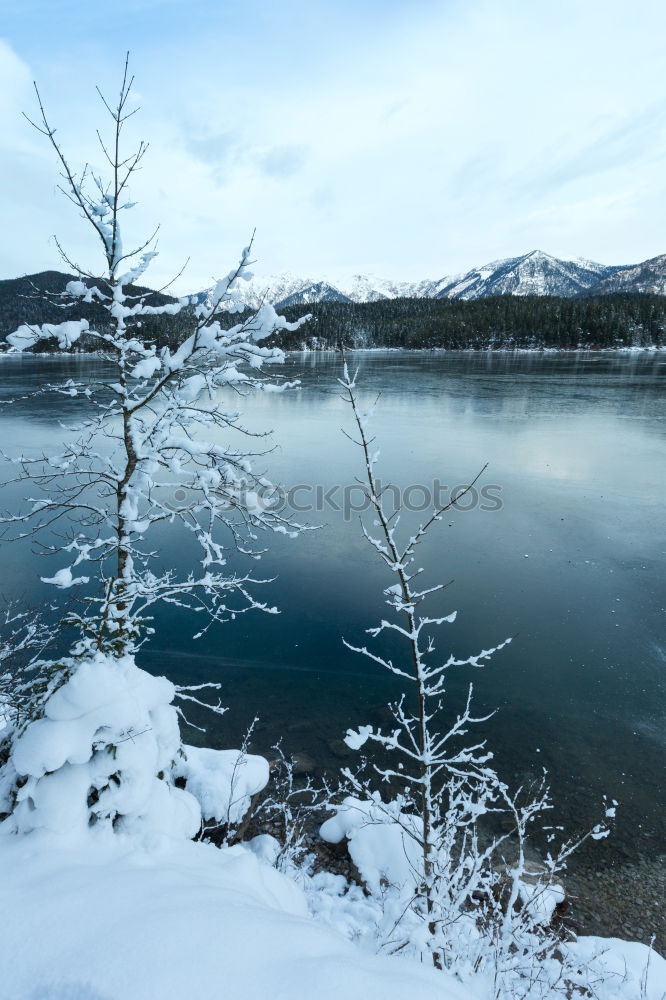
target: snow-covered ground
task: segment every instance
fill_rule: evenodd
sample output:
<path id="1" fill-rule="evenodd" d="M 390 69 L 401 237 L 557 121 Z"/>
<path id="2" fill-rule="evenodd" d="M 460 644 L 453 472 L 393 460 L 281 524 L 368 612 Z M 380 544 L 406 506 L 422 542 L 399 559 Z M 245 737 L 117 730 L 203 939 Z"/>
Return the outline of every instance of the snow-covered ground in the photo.
<path id="1" fill-rule="evenodd" d="M 219 849 L 211 845 L 155 836 L 136 841 L 115 835 L 83 838 L 74 842 L 32 834 L 26 837 L 3 837 L 0 846 L 0 905 L 3 916 L 0 938 L 0 1000 L 186 1000 L 203 997 L 225 997 L 249 1000 L 476 1000 L 491 1000 L 491 984 L 478 979 L 464 984 L 427 966 L 396 957 L 375 956 L 309 915 L 307 893 L 244 846 Z M 645 982 L 647 950 L 643 945 L 582 937 L 576 947 L 586 959 L 603 946 L 610 978 L 596 990 L 600 998 L 660 1000 L 666 990 L 666 962 L 653 954 Z M 361 913 L 362 898 L 355 903 Z"/>
<path id="2" fill-rule="evenodd" d="M 36 717 L 23 726 L 11 702 L 5 702 L 4 759 L 0 771 L 0 879 L 0 1000 L 183 1000 L 204 997 L 252 1000 L 471 1000 L 557 1000 L 563 960 L 551 954 L 543 963 L 538 945 L 530 951 L 527 972 L 499 968 L 512 949 L 499 950 L 463 904 L 453 912 L 456 950 L 448 949 L 451 968 L 460 955 L 459 974 L 434 970 L 418 913 L 396 955 L 387 928 L 402 920 L 420 882 L 409 817 L 396 812 L 397 826 L 386 806 L 373 814 L 375 804 L 347 799 L 321 828 L 322 837 L 333 843 L 345 838 L 370 895 L 329 872 L 312 875 L 279 853 L 279 844 L 269 836 L 223 848 L 192 839 L 207 819 L 237 825 L 269 778 L 269 765 L 263 758 L 240 751 L 188 747 L 181 742 L 176 702 L 193 697 L 191 688 L 180 688 L 137 667 L 133 656 L 89 651 L 86 655 L 58 660 L 59 679 L 48 681 Z M 571 945 L 558 944 L 570 981 L 592 1000 L 662 1000 L 666 992 L 666 961 L 641 944 L 582 937 Z M 346 735 L 347 745 L 359 748 L 373 733 L 368 725 Z M 549 894 L 540 926 L 560 897 Z M 499 993 L 492 980 L 496 972 L 503 985 Z"/>
<path id="3" fill-rule="evenodd" d="M 137 844 L 116 836 L 58 844 L 38 836 L 2 838 L 0 846 L 0 905 L 3 917 L 0 939 L 0 997 L 4 1000 L 182 1000 L 223 997 L 251 1000 L 407 1000 L 442 1000 L 442 976 L 427 966 L 364 953 L 347 939 L 309 916 L 306 896 L 296 884 L 241 846 L 219 850 L 215 846 L 156 837 Z M 444 994 L 451 1000 L 470 1000 L 475 995 L 459 984 L 447 980 Z"/>
<path id="4" fill-rule="evenodd" d="M 233 750 L 220 751 L 187 747 L 180 741 L 174 684 L 139 669 L 131 655 L 115 657 L 99 652 L 78 660 L 60 662 L 70 669 L 66 681 L 46 695 L 40 716 L 21 729 L 10 711 L 3 737 L 12 748 L 0 772 L 0 811 L 8 816 L 0 825 L 0 1000 L 186 1000 L 208 996 L 268 1000 L 508 1000 L 527 980 L 512 978 L 499 994 L 493 986 L 492 947 L 480 967 L 462 957 L 460 978 L 434 969 L 416 928 L 400 955 L 377 954 L 387 939 L 380 924 L 394 913 L 383 909 L 388 885 L 401 911 L 414 893 L 414 869 L 401 828 L 387 821 L 385 808 L 365 826 L 366 804 L 345 802 L 320 831 L 329 842 L 348 836 L 352 855 L 371 894 L 327 872 L 312 876 L 287 858 L 278 859 L 279 844 L 265 834 L 246 844 L 222 847 L 191 839 L 208 818 L 237 823 L 270 777 L 265 759 Z M 585 938 L 564 947 L 568 973 L 598 1000 L 661 1000 L 666 991 L 666 961 L 639 944 Z M 550 958 L 545 980 L 523 994 L 531 1000 L 555 1000 L 560 967 Z M 461 943 L 480 935 L 472 916 L 463 909 L 456 911 Z"/>

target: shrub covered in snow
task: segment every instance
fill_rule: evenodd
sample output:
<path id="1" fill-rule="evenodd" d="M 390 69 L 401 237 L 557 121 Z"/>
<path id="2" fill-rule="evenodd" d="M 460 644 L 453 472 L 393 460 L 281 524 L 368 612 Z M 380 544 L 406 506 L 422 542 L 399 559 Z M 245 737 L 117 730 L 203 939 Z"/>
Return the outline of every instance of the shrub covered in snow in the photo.
<path id="1" fill-rule="evenodd" d="M 188 791 L 195 796 L 200 807 L 203 820 L 224 826 L 229 830 L 234 830 L 247 814 L 253 797 L 263 790 L 269 781 L 269 763 L 264 757 L 248 753 L 244 748 L 237 750 L 219 750 L 188 746 L 184 746 L 172 765 L 171 772 L 172 776 L 183 780 Z"/>
<path id="2" fill-rule="evenodd" d="M 203 818 L 236 823 L 246 814 L 251 798 L 268 782 L 268 763 L 263 758 L 232 750 L 222 751 L 182 746 L 177 709 L 173 703 L 179 690 L 164 677 L 154 677 L 138 667 L 130 654 L 120 658 L 101 652 L 77 661 L 70 659 L 59 665 L 69 676 L 45 701 L 42 716 L 28 723 L 14 740 L 7 763 L 0 770 L 0 812 L 12 813 L 3 826 L 6 832 L 26 833 L 35 830 L 81 835 L 94 826 L 126 833 L 156 833 L 192 839 L 198 833 Z M 175 782 L 182 778 L 185 789 Z"/>

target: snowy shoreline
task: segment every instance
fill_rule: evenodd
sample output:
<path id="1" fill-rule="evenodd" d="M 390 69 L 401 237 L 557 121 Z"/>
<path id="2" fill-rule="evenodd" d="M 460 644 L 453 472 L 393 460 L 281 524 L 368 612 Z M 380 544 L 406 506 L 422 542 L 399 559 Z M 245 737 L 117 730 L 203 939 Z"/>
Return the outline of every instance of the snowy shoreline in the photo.
<path id="1" fill-rule="evenodd" d="M 574 354 L 589 355 L 625 355 L 666 354 L 666 346 L 651 346 L 645 347 L 591 348 L 554 348 L 544 347 L 524 348 L 512 347 L 492 348 L 454 348 L 438 347 L 416 348 L 376 347 L 346 348 L 348 353 L 359 354 L 386 353 L 406 355 L 412 354 L 419 355 L 440 353 L 477 355 L 481 354 L 534 355 L 570 355 Z M 6 351 L 0 352 L 0 358 L 18 357 L 60 358 L 64 357 L 89 358 L 101 358 L 100 352 L 68 351 L 59 350 L 50 352 L 22 352 Z M 318 348 L 304 347 L 298 350 L 288 350 L 284 352 L 287 357 L 303 355 L 338 355 L 338 350 L 334 348 Z"/>
<path id="2" fill-rule="evenodd" d="M 652 346 L 648 347 L 588 348 L 514 348 L 510 347 L 502 348 L 448 348 L 442 347 L 420 348 L 398 348 L 384 347 L 346 348 L 346 352 L 355 354 L 370 353 L 425 354 L 432 353 L 473 354 L 561 354 L 565 355 L 578 354 L 619 354 L 624 355 L 666 353 L 666 347 Z M 304 354 L 326 354 L 337 355 L 339 350 L 332 348 L 304 348 L 284 352 L 288 356 Z"/>

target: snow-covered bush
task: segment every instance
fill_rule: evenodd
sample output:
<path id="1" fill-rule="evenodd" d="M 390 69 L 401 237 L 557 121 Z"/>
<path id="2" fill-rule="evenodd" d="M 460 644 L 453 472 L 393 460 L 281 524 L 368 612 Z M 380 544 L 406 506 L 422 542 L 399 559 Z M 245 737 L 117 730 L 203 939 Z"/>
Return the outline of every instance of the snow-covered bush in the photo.
<path id="1" fill-rule="evenodd" d="M 279 870 L 299 877 L 309 869 L 311 861 L 309 831 L 313 824 L 313 817 L 320 817 L 323 808 L 331 799 L 332 793 L 325 779 L 316 782 L 310 777 L 297 777 L 294 758 L 285 755 L 279 743 L 273 747 L 274 755 L 271 762 L 271 780 L 267 790 L 258 803 L 257 819 L 260 826 L 267 827 L 272 831 L 269 840 L 263 839 L 260 846 L 254 845 Z"/>
<path id="2" fill-rule="evenodd" d="M 46 701 L 41 717 L 30 722 L 14 740 L 8 762 L 2 770 L 0 812 L 12 812 L 4 826 L 5 832 L 26 833 L 37 829 L 70 836 L 85 833 L 90 827 L 134 834 L 148 833 L 190 838 L 198 833 L 203 817 L 239 821 L 245 815 L 251 798 L 268 782 L 268 764 L 263 758 L 245 755 L 241 760 L 241 751 L 218 751 L 181 745 L 177 708 L 173 704 L 179 690 L 164 677 L 155 677 L 137 667 L 132 656 L 117 657 L 101 652 L 88 657 L 63 663 L 70 676 Z M 177 779 L 183 779 L 185 788 L 178 787 Z"/>
<path id="3" fill-rule="evenodd" d="M 30 484 L 24 508 L 1 519 L 6 535 L 37 536 L 48 554 L 66 561 L 41 579 L 61 592 L 85 586 L 85 597 L 64 616 L 76 633 L 68 657 L 36 663 L 40 696 L 30 702 L 27 725 L 14 731 L 0 776 L 6 807 L 13 804 L 13 830 L 81 828 L 102 823 L 119 830 L 161 829 L 191 836 L 200 828 L 201 808 L 195 795 L 175 785 L 185 780 L 211 814 L 241 808 L 245 798 L 223 805 L 230 761 L 211 752 L 185 751 L 180 742 L 174 685 L 152 677 L 137 667 L 133 655 L 149 634 L 152 608 L 160 601 L 205 616 L 198 632 L 250 610 L 276 611 L 255 598 L 253 574 L 229 568 L 230 555 L 259 558 L 258 535 L 263 531 L 295 534 L 299 528 L 275 511 L 271 483 L 252 468 L 252 456 L 265 452 L 264 435 L 245 432 L 235 401 L 253 391 L 285 389 L 289 383 L 266 379 L 262 368 L 282 363 L 282 351 L 261 346 L 266 336 L 289 325 L 266 303 L 248 317 L 237 294 L 237 284 L 250 276 L 250 247 L 244 248 L 238 266 L 217 282 L 207 295 L 166 301 L 137 286 L 156 254 L 153 236 L 134 249 L 123 246 L 121 220 L 134 207 L 127 189 L 148 148 L 142 140 L 134 150 L 123 149 L 125 125 L 136 109 L 130 107 L 133 81 L 126 65 L 117 103 L 101 98 L 113 124 L 108 141 L 97 134 L 110 169 L 107 181 L 87 164 L 76 174 L 64 154 L 38 94 L 40 117 L 34 125 L 50 143 L 60 165 L 64 193 L 80 212 L 102 251 L 103 272 L 76 267 L 59 246 L 66 262 L 78 275 L 54 301 L 69 313 L 61 324 L 23 325 L 7 337 L 11 351 L 21 351 L 54 336 L 62 350 L 70 350 L 84 332 L 106 364 L 86 378 L 43 388 L 85 402 L 85 411 L 56 455 L 17 456 L 17 479 Z M 161 565 L 152 530 L 157 524 L 181 529 L 194 546 L 190 567 L 183 577 Z M 193 317 L 178 343 L 158 347 L 142 325 L 185 310 Z M 70 312 L 93 301 L 105 318 L 97 330 Z M 247 787 L 259 787 L 263 778 L 254 773 Z M 180 688 L 181 698 L 197 699 Z"/>
<path id="4" fill-rule="evenodd" d="M 42 717 L 30 722 L 14 742 L 7 769 L 16 775 L 15 804 L 5 828 L 20 833 L 44 829 L 54 833 L 78 835 L 97 823 L 130 832 L 160 832 L 169 835 L 192 837 L 197 833 L 202 818 L 196 798 L 165 780 L 181 750 L 178 716 L 172 703 L 176 690 L 166 678 L 155 678 L 136 666 L 132 656 L 116 657 L 100 652 L 78 663 L 68 662 L 69 678 L 47 699 Z"/>

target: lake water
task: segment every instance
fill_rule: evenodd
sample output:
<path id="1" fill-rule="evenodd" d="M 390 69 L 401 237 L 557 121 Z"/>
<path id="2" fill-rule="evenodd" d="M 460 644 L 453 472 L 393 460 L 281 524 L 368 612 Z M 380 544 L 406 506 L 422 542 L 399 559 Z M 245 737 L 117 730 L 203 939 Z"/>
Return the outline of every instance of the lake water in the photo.
<path id="1" fill-rule="evenodd" d="M 620 800 L 616 835 L 593 848 L 597 867 L 665 852 L 664 781 L 666 658 L 666 356 L 662 354 L 361 353 L 355 354 L 362 400 L 378 400 L 372 424 L 381 450 L 379 476 L 397 487 L 465 484 L 488 462 L 482 482 L 491 487 L 489 508 L 451 512 L 431 533 L 420 554 L 428 581 L 455 580 L 432 611 L 458 611 L 457 621 L 438 631 L 438 649 L 464 656 L 514 635 L 514 642 L 481 671 L 453 676 L 446 692 L 455 709 L 472 678 L 479 710 L 499 709 L 484 729 L 501 775 L 515 783 L 548 769 L 558 809 L 553 816 L 574 833 L 599 817 L 602 793 Z M 155 639 L 140 654 L 144 666 L 180 681 L 219 679 L 230 711 L 209 734 L 220 747 L 235 742 L 256 713 L 255 749 L 266 753 L 280 736 L 285 751 L 307 753 L 320 768 L 348 763 L 339 739 L 349 725 L 383 722 L 385 701 L 397 693 L 391 678 L 343 647 L 341 637 L 358 644 L 383 613 L 382 589 L 392 582 L 361 539 L 358 520 L 330 507 L 299 517 L 323 526 L 294 540 L 276 538 L 258 568 L 262 576 L 276 578 L 261 595 L 282 614 L 244 616 L 195 642 L 190 637 L 201 625 L 171 610 L 159 615 Z M 302 487 L 294 500 L 303 507 L 317 485 L 333 494 L 333 504 L 361 470 L 359 453 L 340 430 L 351 429 L 349 412 L 337 394 L 338 358 L 328 353 L 290 356 L 285 374 L 302 378 L 302 388 L 281 395 L 263 394 L 245 403 L 246 422 L 251 429 L 274 428 L 275 452 L 262 461 L 274 480 Z M 79 415 L 86 404 L 59 396 L 19 399 L 36 383 L 88 371 L 100 363 L 91 358 L 10 358 L 0 360 L 1 394 L 18 402 L 0 409 L 0 446 L 28 453 L 55 446 L 64 434 L 57 421 Z M 37 580 L 56 568 L 20 545 L 4 546 L 3 594 L 40 602 L 48 592 Z M 188 565 L 187 539 L 160 536 L 164 564 Z M 20 493 L 11 486 L 2 505 L 17 503 Z M 406 529 L 424 515 L 406 515 Z"/>

